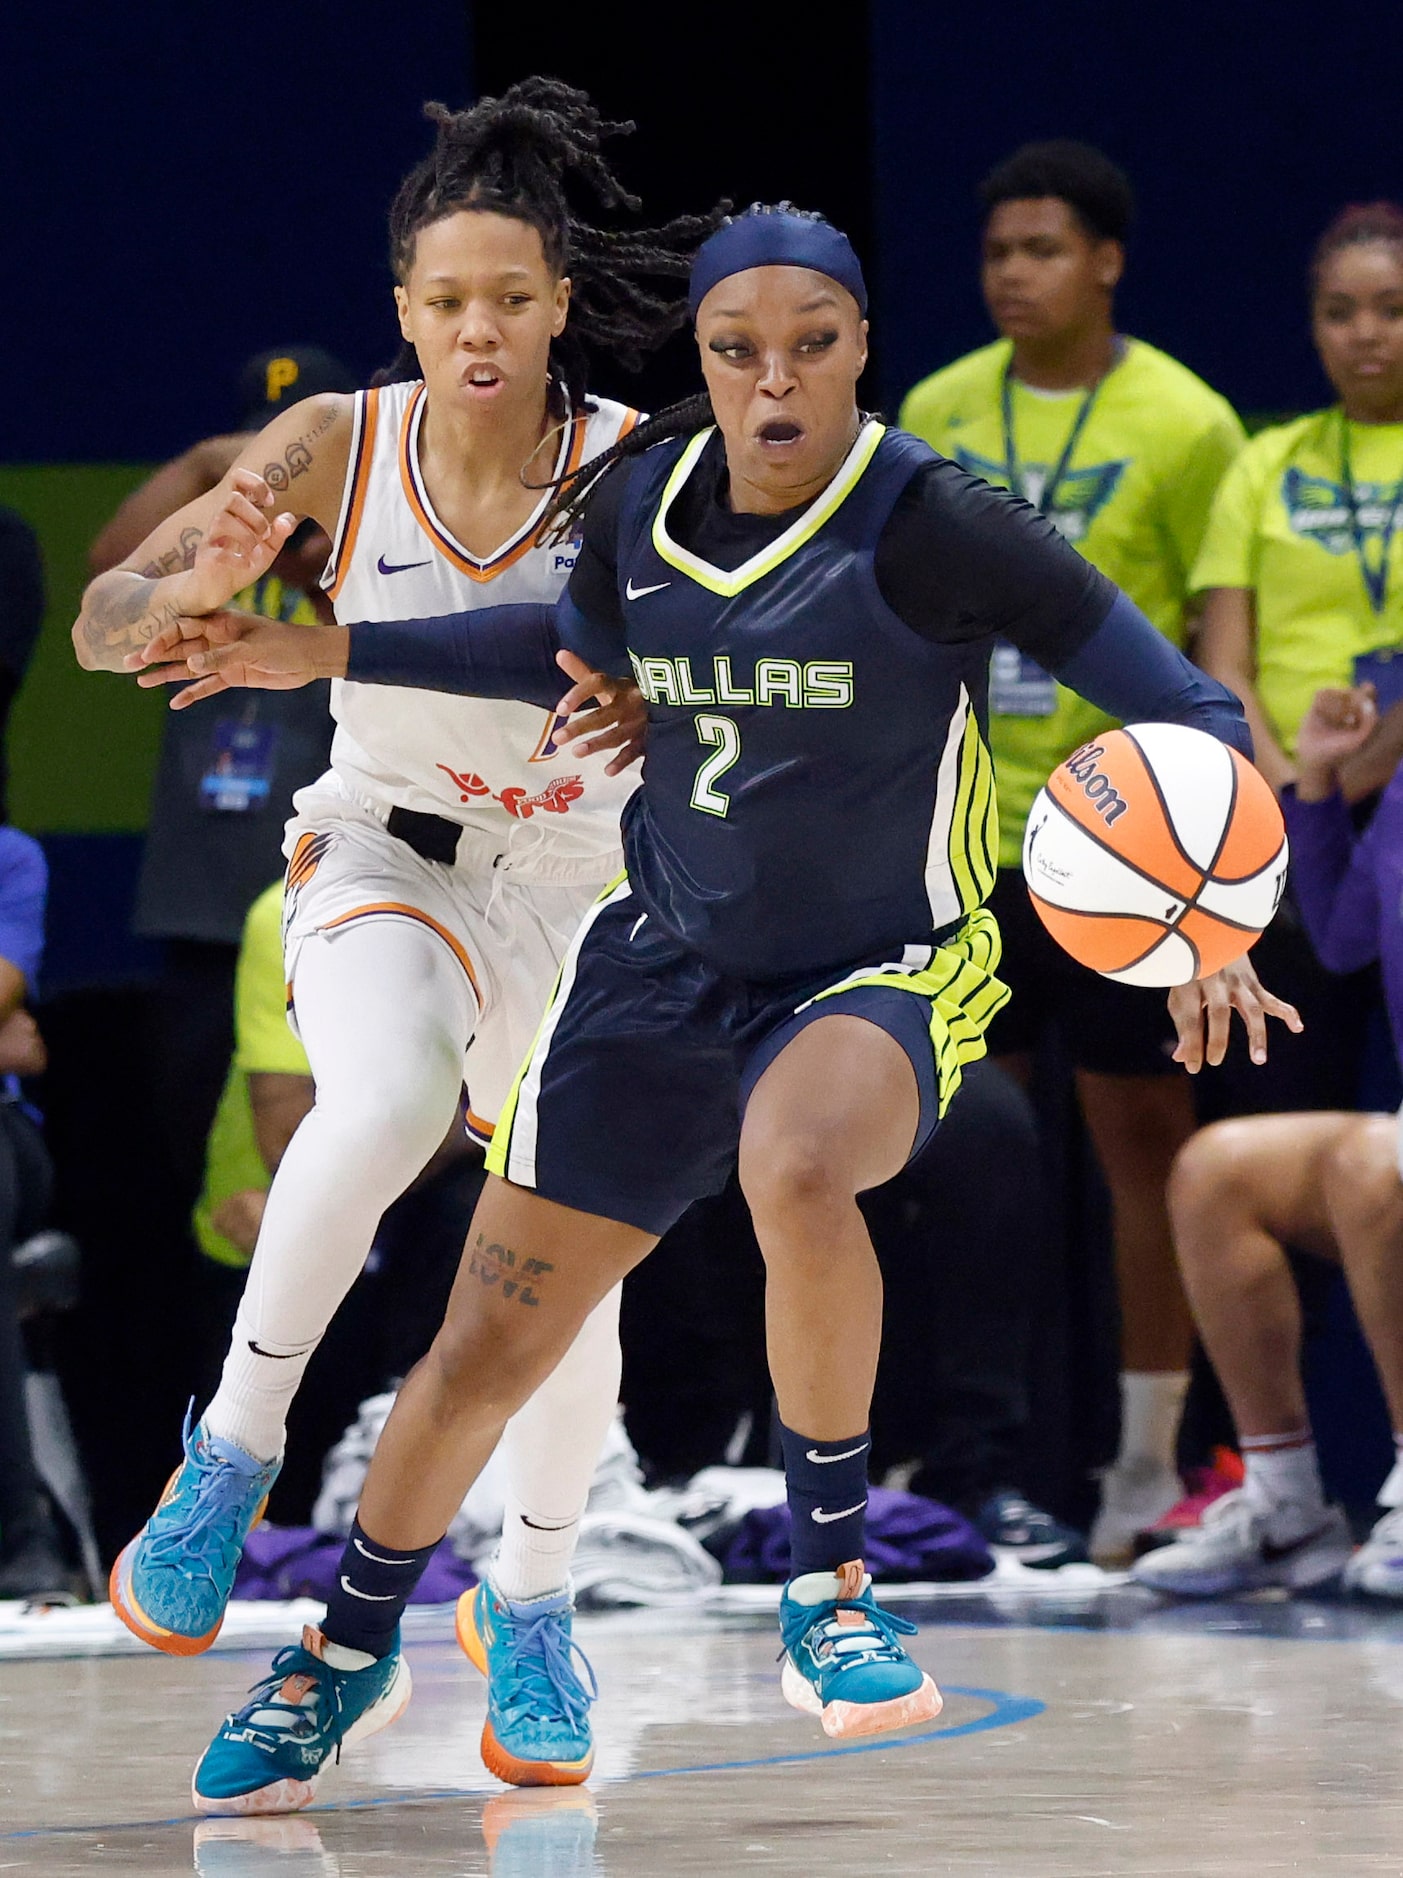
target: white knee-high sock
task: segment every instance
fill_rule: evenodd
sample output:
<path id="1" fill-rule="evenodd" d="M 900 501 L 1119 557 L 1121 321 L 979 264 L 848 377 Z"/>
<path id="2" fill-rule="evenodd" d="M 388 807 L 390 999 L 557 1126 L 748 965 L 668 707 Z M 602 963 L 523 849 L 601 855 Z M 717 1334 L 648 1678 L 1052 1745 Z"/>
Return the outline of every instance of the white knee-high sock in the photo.
<path id="1" fill-rule="evenodd" d="M 603 1443 L 618 1401 L 621 1364 L 618 1330 L 620 1295 L 618 1286 L 595 1308 L 555 1371 L 508 1423 L 503 1438 L 508 1480 L 502 1539 L 491 1569 L 493 1585 L 504 1596 L 518 1602 L 561 1590 L 566 1582 L 584 1508 Z"/>
<path id="2" fill-rule="evenodd" d="M 208 1431 L 265 1461 L 281 1454 L 287 1410 L 331 1318 L 362 1268 L 381 1215 L 426 1165 L 451 1124 L 461 1084 L 462 1060 L 476 1011 L 460 965 L 437 936 L 404 919 L 372 920 L 305 942 L 297 959 L 295 993 L 298 1024 L 313 1069 L 317 1100 L 291 1142 L 275 1175 L 218 1390 L 204 1415 Z"/>

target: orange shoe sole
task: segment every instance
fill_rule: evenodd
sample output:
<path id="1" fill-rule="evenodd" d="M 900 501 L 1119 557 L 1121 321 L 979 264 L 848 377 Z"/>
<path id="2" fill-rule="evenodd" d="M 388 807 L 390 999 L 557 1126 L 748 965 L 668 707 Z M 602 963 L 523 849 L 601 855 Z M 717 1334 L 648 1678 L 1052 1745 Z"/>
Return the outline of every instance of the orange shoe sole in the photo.
<path id="1" fill-rule="evenodd" d="M 481 1758 L 488 1771 L 507 1784 L 516 1787 L 566 1787 L 582 1785 L 588 1778 L 594 1761 L 593 1750 L 579 1762 L 524 1761 L 508 1753 L 496 1739 L 489 1720 L 485 1720 L 480 1743 Z M 489 1674 L 487 1654 L 476 1620 L 476 1603 L 481 1587 L 477 1586 L 461 1594 L 455 1610 L 455 1634 L 462 1651 L 485 1678 Z"/>
<path id="2" fill-rule="evenodd" d="M 198 1655 L 208 1650 L 219 1635 L 224 1619 L 223 1611 L 214 1627 L 203 1636 L 193 1637 L 172 1631 L 155 1623 L 142 1609 L 131 1590 L 129 1568 L 140 1534 L 118 1554 L 109 1574 L 109 1595 L 112 1607 L 123 1624 L 139 1639 L 161 1653 L 182 1657 Z M 261 1521 L 267 1504 L 266 1498 L 260 1505 L 250 1530 Z"/>

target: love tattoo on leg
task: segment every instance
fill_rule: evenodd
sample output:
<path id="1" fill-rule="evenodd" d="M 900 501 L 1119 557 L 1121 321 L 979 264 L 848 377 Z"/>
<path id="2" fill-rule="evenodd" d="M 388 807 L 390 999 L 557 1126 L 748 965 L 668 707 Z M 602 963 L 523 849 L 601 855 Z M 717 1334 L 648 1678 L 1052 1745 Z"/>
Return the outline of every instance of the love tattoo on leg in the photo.
<path id="1" fill-rule="evenodd" d="M 468 1274 L 478 1277 L 485 1288 L 499 1287 L 505 1300 L 515 1299 L 519 1304 L 534 1307 L 540 1303 L 540 1288 L 544 1275 L 554 1270 L 553 1264 L 540 1258 L 521 1256 L 500 1243 L 488 1242 L 479 1234 L 469 1253 Z"/>

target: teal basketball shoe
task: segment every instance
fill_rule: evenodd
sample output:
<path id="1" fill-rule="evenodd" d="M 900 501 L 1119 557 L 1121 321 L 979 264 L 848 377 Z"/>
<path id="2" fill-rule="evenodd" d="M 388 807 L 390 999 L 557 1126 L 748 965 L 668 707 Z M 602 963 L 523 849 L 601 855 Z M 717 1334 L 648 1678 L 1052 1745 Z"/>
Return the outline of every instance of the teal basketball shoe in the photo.
<path id="1" fill-rule="evenodd" d="M 181 1432 L 185 1461 L 170 1479 L 151 1518 L 114 1561 L 108 1590 L 117 1615 L 134 1634 L 164 1654 L 193 1655 L 208 1649 L 220 1632 L 246 1536 L 261 1516 L 282 1461 L 262 1463 L 233 1444 L 212 1437 L 202 1423 L 191 1431 L 192 1403 Z"/>
<path id="2" fill-rule="evenodd" d="M 905 1728 L 938 1717 L 944 1702 L 932 1678 L 913 1662 L 897 1638 L 917 1633 L 918 1626 L 878 1607 L 860 1560 L 827 1572 L 808 1573 L 788 1582 L 781 1597 L 780 1622 L 784 1648 L 782 1694 L 793 1707 L 820 1718 L 825 1734 L 836 1737 L 867 1735 Z"/>
<path id="3" fill-rule="evenodd" d="M 330 1646 L 320 1632 L 307 1626 L 300 1645 L 287 1647 L 275 1655 L 269 1676 L 255 1686 L 243 1707 L 226 1717 L 196 1767 L 191 1783 L 194 1806 L 204 1814 L 276 1814 L 296 1811 L 312 1802 L 323 1765 L 348 1747 L 390 1725 L 406 1710 L 412 1690 L 410 1671 L 397 1647 L 390 1656 L 353 1669 L 339 1668 L 325 1659 Z"/>
<path id="4" fill-rule="evenodd" d="M 572 1606 L 568 1591 L 520 1603 L 501 1598 L 485 1579 L 458 1599 L 456 1626 L 459 1645 L 488 1680 L 488 1712 L 481 1738 L 481 1756 L 490 1773 L 514 1786 L 569 1786 L 584 1783 L 591 1771 L 594 1750 L 588 1711 L 598 1692 L 593 1670 L 572 1635 Z M 577 1660 L 589 1682 L 581 1680 Z"/>

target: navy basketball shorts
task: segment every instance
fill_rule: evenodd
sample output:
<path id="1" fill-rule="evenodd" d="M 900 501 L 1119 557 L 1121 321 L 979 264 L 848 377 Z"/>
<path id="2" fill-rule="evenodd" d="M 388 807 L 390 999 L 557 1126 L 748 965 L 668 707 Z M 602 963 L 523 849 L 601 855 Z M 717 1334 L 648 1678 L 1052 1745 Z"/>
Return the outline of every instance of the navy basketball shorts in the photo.
<path id="1" fill-rule="evenodd" d="M 827 1015 L 854 1014 L 884 1029 L 908 1053 L 920 1091 L 920 1121 L 912 1154 L 926 1143 L 958 1086 L 964 1065 L 985 1054 L 984 1027 L 1008 996 L 998 977 L 998 925 L 982 908 L 942 945 L 907 946 L 899 959 L 856 961 L 851 969 L 764 983 L 726 976 L 651 921 L 624 879 L 607 891 L 587 916 L 565 956 L 552 1000 L 498 1123 L 487 1161 L 490 1171 L 565 1206 L 620 1221 L 660 1236 L 698 1199 L 721 1190 L 734 1167 L 746 1102 L 764 1071 L 805 1026 Z"/>

